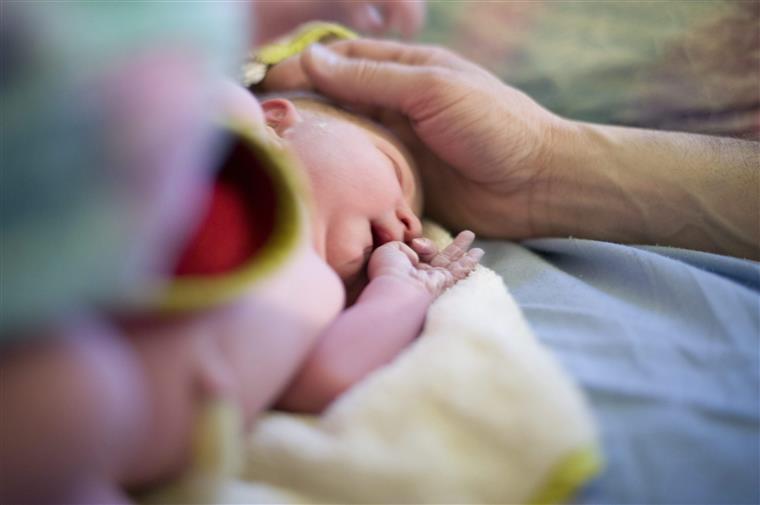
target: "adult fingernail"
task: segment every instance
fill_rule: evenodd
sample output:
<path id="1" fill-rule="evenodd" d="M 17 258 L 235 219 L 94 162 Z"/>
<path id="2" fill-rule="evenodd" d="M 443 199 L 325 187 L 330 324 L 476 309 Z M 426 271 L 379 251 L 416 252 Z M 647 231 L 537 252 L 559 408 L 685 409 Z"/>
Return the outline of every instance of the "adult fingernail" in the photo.
<path id="1" fill-rule="evenodd" d="M 471 249 L 470 253 L 473 258 L 479 261 L 483 256 L 484 256 L 485 252 L 483 249 L 477 248 L 473 248 L 475 249 Z"/>
<path id="2" fill-rule="evenodd" d="M 332 66 L 336 64 L 338 60 L 337 55 L 332 51 L 321 44 L 315 43 L 310 46 L 310 52 L 313 57 L 317 59 L 319 64 L 327 66 Z"/>

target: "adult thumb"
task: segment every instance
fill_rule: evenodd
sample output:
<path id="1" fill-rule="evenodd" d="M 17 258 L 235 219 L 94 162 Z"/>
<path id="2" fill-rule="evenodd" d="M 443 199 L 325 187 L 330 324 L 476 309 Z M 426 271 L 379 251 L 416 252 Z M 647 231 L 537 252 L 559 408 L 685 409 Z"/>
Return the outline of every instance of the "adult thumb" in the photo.
<path id="1" fill-rule="evenodd" d="M 424 67 L 417 67 L 390 61 L 379 61 L 361 58 L 347 57 L 319 44 L 313 44 L 305 52 L 301 60 L 302 67 L 314 87 L 322 93 L 338 101 L 352 104 L 377 106 L 396 110 L 408 115 L 413 104 L 419 101 L 420 93 L 424 90 L 427 77 Z"/>

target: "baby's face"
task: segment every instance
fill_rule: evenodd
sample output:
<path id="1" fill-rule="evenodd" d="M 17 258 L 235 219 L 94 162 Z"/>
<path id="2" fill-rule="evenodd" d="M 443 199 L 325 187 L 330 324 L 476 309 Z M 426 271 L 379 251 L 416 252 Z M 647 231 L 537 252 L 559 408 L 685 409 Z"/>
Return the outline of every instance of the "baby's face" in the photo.
<path id="1" fill-rule="evenodd" d="M 352 286 L 363 277 L 364 268 L 373 249 L 384 243 L 395 240 L 408 241 L 421 234 L 421 224 L 414 212 L 419 205 L 415 200 L 417 189 L 410 162 L 391 138 L 322 105 L 297 102 L 295 106 L 287 100 L 275 99 L 262 104 L 268 124 L 279 139 L 298 155 L 308 173 L 312 187 L 314 203 L 314 243 L 318 252 L 339 275 L 347 286 Z"/>

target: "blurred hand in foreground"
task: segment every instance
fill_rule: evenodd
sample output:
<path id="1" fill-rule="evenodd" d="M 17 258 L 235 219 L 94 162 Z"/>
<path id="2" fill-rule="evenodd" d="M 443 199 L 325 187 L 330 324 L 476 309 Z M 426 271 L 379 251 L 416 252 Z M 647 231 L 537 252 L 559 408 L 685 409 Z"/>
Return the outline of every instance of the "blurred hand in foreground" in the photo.
<path id="1" fill-rule="evenodd" d="M 418 33 L 425 23 L 426 7 L 424 0 L 354 0 L 350 1 L 340 0 L 294 0 L 288 1 L 258 0 L 253 3 L 255 20 L 254 45 L 260 45 L 288 32 L 303 23 L 316 20 L 338 22 L 364 34 L 379 36 L 389 34 L 397 34 L 407 39 L 411 39 Z"/>

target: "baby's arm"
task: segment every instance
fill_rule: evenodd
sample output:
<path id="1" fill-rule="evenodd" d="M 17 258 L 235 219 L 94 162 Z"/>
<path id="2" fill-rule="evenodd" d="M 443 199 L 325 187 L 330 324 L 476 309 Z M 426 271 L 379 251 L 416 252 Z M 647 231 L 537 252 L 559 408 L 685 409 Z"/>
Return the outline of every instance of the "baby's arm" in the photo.
<path id="1" fill-rule="evenodd" d="M 463 232 L 442 252 L 437 251 L 427 242 L 417 242 L 415 246 L 427 262 L 421 262 L 416 252 L 398 241 L 386 244 L 374 251 L 368 266 L 369 283 L 353 306 L 341 313 L 323 335 L 298 375 L 280 400 L 278 406 L 291 410 L 307 412 L 319 412 L 344 391 L 374 370 L 390 361 L 419 334 L 431 302 L 447 288 L 468 275 L 477 264 L 483 253 L 480 249 L 469 249 L 474 236 L 471 232 Z"/>

